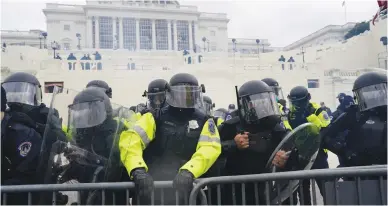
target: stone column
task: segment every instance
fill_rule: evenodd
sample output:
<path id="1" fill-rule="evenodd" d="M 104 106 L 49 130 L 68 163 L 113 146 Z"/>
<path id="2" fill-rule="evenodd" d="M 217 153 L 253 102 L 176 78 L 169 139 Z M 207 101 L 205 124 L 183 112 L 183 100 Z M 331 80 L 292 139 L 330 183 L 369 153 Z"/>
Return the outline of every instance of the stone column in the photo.
<path id="1" fill-rule="evenodd" d="M 93 39 L 92 24 L 92 17 L 88 16 L 87 18 L 86 25 L 86 33 L 84 39 L 86 39 L 85 46 L 83 47 L 88 48 L 92 48 L 93 46 L 93 41 L 92 43 Z"/>
<path id="2" fill-rule="evenodd" d="M 174 47 L 175 45 L 174 50 L 177 51 L 178 49 L 178 40 L 177 36 L 178 38 L 177 29 L 177 22 L 175 19 L 173 22 L 174 39 Z"/>
<path id="3" fill-rule="evenodd" d="M 136 19 L 136 50 L 139 51 L 140 49 L 140 30 L 139 19 Z"/>
<path id="4" fill-rule="evenodd" d="M 100 46 L 99 31 L 99 17 L 97 16 L 95 16 L 95 48 L 98 49 L 100 48 L 99 44 Z"/>
<path id="5" fill-rule="evenodd" d="M 124 44 L 123 41 L 124 37 L 123 28 L 123 18 L 119 17 L 119 32 L 118 30 L 119 36 L 119 48 L 122 49 L 124 48 Z"/>
<path id="6" fill-rule="evenodd" d="M 189 25 L 188 23 L 189 29 L 189 50 L 192 51 L 193 49 L 193 40 L 192 25 L 192 21 L 189 21 Z"/>
<path id="7" fill-rule="evenodd" d="M 172 36 L 171 29 L 171 20 L 167 20 L 168 24 L 167 23 L 168 31 L 168 50 L 172 50 L 172 41 L 171 34 Z"/>
<path id="8" fill-rule="evenodd" d="M 195 41 L 193 44 L 193 47 L 197 49 L 195 44 L 199 45 L 201 41 L 201 39 L 196 38 L 199 37 L 198 32 L 198 23 L 194 21 L 193 24 L 194 22 L 194 29 L 193 33 Z M 201 51 L 196 51 L 199 52 Z"/>
<path id="9" fill-rule="evenodd" d="M 118 47 L 118 39 L 116 37 L 117 32 L 116 29 L 117 31 L 116 26 L 117 19 L 116 17 L 112 17 L 113 19 L 113 31 L 112 35 L 113 41 L 113 49 L 117 49 Z"/>
<path id="10" fill-rule="evenodd" d="M 156 28 L 155 21 L 153 18 L 152 23 L 152 50 L 156 50 Z"/>

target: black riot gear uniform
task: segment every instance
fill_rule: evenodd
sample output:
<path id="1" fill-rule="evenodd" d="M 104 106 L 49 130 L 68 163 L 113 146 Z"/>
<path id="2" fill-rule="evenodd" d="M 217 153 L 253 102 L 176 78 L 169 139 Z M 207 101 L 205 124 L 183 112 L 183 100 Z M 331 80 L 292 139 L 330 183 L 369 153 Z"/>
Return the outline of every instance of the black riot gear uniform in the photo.
<path id="1" fill-rule="evenodd" d="M 340 166 L 348 167 L 353 166 L 366 166 L 374 164 L 387 164 L 387 78 L 386 73 L 369 72 L 358 77 L 354 83 L 353 91 L 357 105 L 352 105 L 346 109 L 344 114 L 343 114 L 330 124 L 328 128 L 321 133 L 326 148 L 338 155 L 340 162 Z"/>
<path id="2" fill-rule="evenodd" d="M 159 109 L 165 106 L 166 91 L 168 83 L 166 80 L 162 79 L 157 79 L 152 81 L 151 81 L 148 86 L 148 90 L 144 92 L 144 95 L 142 96 L 147 96 L 149 109 Z"/>
<path id="3" fill-rule="evenodd" d="M 39 160 L 40 149 L 42 140 L 41 135 L 35 130 L 35 124 L 28 115 L 20 112 L 13 112 L 5 111 L 7 102 L 6 93 L 3 87 L 1 87 L 1 113 L 5 112 L 1 122 L 1 158 L 2 166 L 1 185 L 16 185 L 39 184 L 37 180 L 35 171 L 36 171 Z M 19 193 L 15 194 L 7 194 L 7 203 L 10 204 L 22 205 L 27 204 L 28 193 Z M 32 196 L 32 201 L 35 205 L 35 196 Z"/>
<path id="4" fill-rule="evenodd" d="M 156 125 L 156 129 L 155 138 L 144 151 L 143 157 L 148 167 L 149 177 L 144 172 L 140 172 L 143 182 L 138 182 L 137 171 L 143 168 L 136 169 L 132 172 L 136 185 L 141 185 L 152 177 L 154 181 L 169 180 L 174 179 L 174 186 L 179 192 L 180 204 L 184 203 L 183 200 L 188 197 L 188 192 L 192 186 L 194 175 L 189 171 L 184 169 L 178 170 L 189 161 L 195 152 L 204 126 L 209 118 L 198 109 L 202 107 L 202 93 L 205 89 L 198 84 L 198 80 L 192 75 L 184 73 L 180 73 L 172 77 L 167 88 L 166 99 L 168 106 L 162 109 L 158 117 L 154 117 Z M 171 190 L 164 190 L 165 197 L 163 204 L 175 204 L 175 191 Z M 155 194 L 155 204 L 161 204 L 160 196 Z M 142 189 L 143 192 L 139 191 L 139 194 L 143 194 L 146 189 Z M 216 126 L 213 121 L 213 128 Z"/>
<path id="5" fill-rule="evenodd" d="M 82 153 L 78 159 L 84 159 L 92 162 L 96 159 L 90 156 L 95 156 L 108 162 L 103 165 L 102 169 L 97 167 L 102 167 L 91 164 L 84 163 L 88 161 L 75 161 L 70 158 L 71 169 L 62 173 L 63 177 L 71 177 L 82 183 L 99 182 L 104 181 L 113 182 L 120 181 L 124 178 L 128 179 L 127 174 L 122 172 L 123 171 L 120 161 L 118 146 L 115 140 L 120 133 L 125 130 L 125 126 L 120 121 L 116 121 L 113 117 L 113 112 L 112 105 L 109 98 L 101 89 L 90 87 L 85 89 L 76 95 L 71 105 L 69 105 L 69 122 L 73 139 L 73 144 L 77 147 L 90 152 L 84 155 Z M 81 204 L 100 204 L 100 197 L 95 198 L 92 202 L 90 192 L 81 192 Z M 125 191 L 115 192 L 116 197 L 116 204 L 119 204 L 117 201 L 121 202 L 120 204 L 125 204 Z M 112 191 L 108 191 L 107 202 L 111 204 Z"/>
<path id="6" fill-rule="evenodd" d="M 7 94 L 8 105 L 11 112 L 19 112 L 23 113 L 27 115 L 31 118 L 35 125 L 35 130 L 43 137 L 45 132 L 48 115 L 50 110 L 42 101 L 42 96 L 41 85 L 36 77 L 28 73 L 21 72 L 17 72 L 9 76 L 3 81 L 2 86 L 5 90 Z M 54 109 L 52 118 L 50 121 L 50 132 L 52 132 L 51 136 L 56 139 L 66 140 L 66 136 L 61 129 L 61 121 L 59 117 L 58 111 Z"/>
<path id="7" fill-rule="evenodd" d="M 239 116 L 233 118 L 224 122 L 220 128 L 220 133 L 223 152 L 221 157 L 226 158 L 226 164 L 222 175 L 234 175 L 257 174 L 268 172 L 265 168 L 268 160 L 270 156 L 287 132 L 281 122 L 280 114 L 276 99 L 276 96 L 272 89 L 264 82 L 257 80 L 253 80 L 242 85 L 238 91 L 238 100 Z M 250 144 L 248 148 L 240 150 L 237 148 L 233 138 L 238 134 L 244 132 L 249 132 L 249 138 Z M 246 184 L 246 204 L 255 204 L 255 192 L 253 184 Z M 226 185 L 224 189 L 225 191 L 223 199 L 223 204 L 232 204 L 233 195 L 231 185 Z M 237 204 L 242 204 L 241 199 L 242 192 L 239 186 L 235 186 L 235 192 Z M 260 201 L 264 201 L 263 193 L 260 193 Z M 264 185 L 258 186 L 263 188 Z M 263 192 L 263 189 L 258 190 Z"/>
<path id="8" fill-rule="evenodd" d="M 103 89 L 106 94 L 109 98 L 112 98 L 112 90 L 106 82 L 102 80 L 93 80 L 89 82 L 86 86 L 86 88 L 93 87 L 95 87 Z"/>

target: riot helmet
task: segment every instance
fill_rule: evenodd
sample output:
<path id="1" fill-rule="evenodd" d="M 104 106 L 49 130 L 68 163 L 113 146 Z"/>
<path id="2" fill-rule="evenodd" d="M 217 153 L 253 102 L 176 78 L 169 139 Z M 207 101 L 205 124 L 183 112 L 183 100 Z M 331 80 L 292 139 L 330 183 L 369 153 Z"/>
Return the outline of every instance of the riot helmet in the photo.
<path id="1" fill-rule="evenodd" d="M 86 86 L 86 88 L 93 87 L 99 88 L 103 90 L 109 98 L 112 98 L 112 90 L 106 82 L 102 80 L 93 80 L 89 82 Z"/>
<path id="2" fill-rule="evenodd" d="M 386 110 L 387 104 L 387 77 L 386 73 L 369 72 L 360 76 L 355 80 L 352 91 L 353 91 L 355 97 L 356 103 L 361 111 L 365 111 L 376 108 L 385 108 Z"/>
<path id="3" fill-rule="evenodd" d="M 220 108 L 216 110 L 215 111 L 213 116 L 217 118 L 222 118 L 224 121 L 228 112 L 227 110 L 223 108 Z"/>
<path id="4" fill-rule="evenodd" d="M 288 94 L 288 99 L 290 103 L 290 108 L 291 110 L 300 111 L 304 111 L 305 107 L 306 109 L 308 105 L 311 98 L 311 96 L 306 87 L 302 86 L 298 86 L 291 89 L 289 96 Z"/>
<path id="5" fill-rule="evenodd" d="M 236 110 L 235 104 L 229 104 L 228 107 L 228 112 L 232 112 Z"/>
<path id="6" fill-rule="evenodd" d="M 28 73 L 22 72 L 18 72 L 9 76 L 3 81 L 2 85 L 6 92 L 6 96 L 9 104 L 16 103 L 28 105 L 33 106 L 37 106 L 41 105 L 42 101 L 42 94 L 40 82 L 38 80 L 34 75 Z"/>
<path id="7" fill-rule="evenodd" d="M 141 103 L 137 105 L 136 108 L 136 112 L 140 112 L 140 113 L 146 109 L 146 105 L 143 103 Z"/>
<path id="8" fill-rule="evenodd" d="M 92 88 L 87 88 L 75 96 L 74 101 L 73 99 L 73 104 L 69 105 L 69 124 L 76 129 L 82 129 L 95 127 L 100 125 L 106 120 L 110 117 L 112 117 L 112 106 L 109 98 L 102 90 L 97 88 L 91 87 Z"/>
<path id="9" fill-rule="evenodd" d="M 136 108 L 138 107 L 134 106 L 130 106 L 132 107 L 128 108 L 134 112 L 136 112 Z"/>
<path id="10" fill-rule="evenodd" d="M 147 99 L 149 107 L 153 109 L 160 109 L 164 105 L 166 98 L 166 91 L 168 82 L 166 80 L 162 79 L 158 79 L 151 81 L 148 86 L 148 90 L 144 92 L 144 95 L 142 96 L 146 96 L 148 100 Z"/>
<path id="11" fill-rule="evenodd" d="M 178 73 L 173 76 L 170 80 L 167 91 L 166 96 L 166 101 L 170 106 L 183 109 L 188 108 L 202 108 L 202 93 L 205 93 L 205 89 L 204 85 L 199 85 L 197 78 L 190 74 L 184 73 Z"/>
<path id="12" fill-rule="evenodd" d="M 207 115 L 211 115 L 214 107 L 215 107 L 215 105 L 212 101 L 210 97 L 206 96 L 203 96 L 203 104 L 205 112 Z"/>
<path id="13" fill-rule="evenodd" d="M 238 93 L 238 99 L 240 107 L 240 117 L 248 124 L 259 124 L 260 120 L 265 118 L 267 119 L 271 119 L 271 117 L 275 117 L 275 119 L 279 118 L 281 114 L 280 113 L 278 105 L 277 106 L 276 96 L 272 89 L 267 84 L 262 81 L 258 80 L 253 80 L 245 83 L 239 88 Z"/>
<path id="14" fill-rule="evenodd" d="M 266 84 L 272 88 L 275 93 L 277 97 L 278 102 L 280 99 L 284 99 L 284 97 L 282 89 L 279 85 L 279 84 L 275 79 L 271 78 L 265 78 L 260 81 L 262 81 L 266 83 Z"/>

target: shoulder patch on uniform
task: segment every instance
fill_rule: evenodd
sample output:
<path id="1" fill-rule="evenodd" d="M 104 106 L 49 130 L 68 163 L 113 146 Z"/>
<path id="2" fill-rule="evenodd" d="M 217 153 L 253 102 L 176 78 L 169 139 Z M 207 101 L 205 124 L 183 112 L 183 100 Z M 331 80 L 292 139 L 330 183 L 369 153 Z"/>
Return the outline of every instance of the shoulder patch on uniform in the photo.
<path id="1" fill-rule="evenodd" d="M 199 126 L 197 120 L 190 120 L 189 123 L 188 127 L 190 128 L 188 129 L 195 129 L 199 128 Z"/>
<path id="2" fill-rule="evenodd" d="M 330 120 L 330 118 L 328 114 L 326 114 L 328 113 L 324 111 L 323 114 L 324 119 L 328 121 Z"/>
<path id="3" fill-rule="evenodd" d="M 227 115 L 225 119 L 226 121 L 233 118 L 232 117 L 231 115 Z"/>
<path id="4" fill-rule="evenodd" d="M 208 128 L 209 132 L 213 135 L 216 133 L 215 128 L 215 124 L 213 119 L 209 119 L 208 122 Z"/>
<path id="5" fill-rule="evenodd" d="M 20 152 L 20 156 L 25 157 L 27 156 L 31 149 L 32 143 L 30 142 L 24 142 L 20 144 L 18 148 L 19 152 Z"/>
<path id="6" fill-rule="evenodd" d="M 279 125 L 283 128 L 286 129 L 286 128 L 283 121 L 280 121 Z"/>

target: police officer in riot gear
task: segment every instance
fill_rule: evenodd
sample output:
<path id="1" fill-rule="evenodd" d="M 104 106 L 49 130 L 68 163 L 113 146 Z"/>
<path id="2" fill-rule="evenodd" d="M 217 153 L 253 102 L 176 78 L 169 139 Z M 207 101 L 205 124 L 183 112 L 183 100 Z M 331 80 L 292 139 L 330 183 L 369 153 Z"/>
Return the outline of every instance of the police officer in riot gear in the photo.
<path id="1" fill-rule="evenodd" d="M 11 111 L 20 112 L 27 114 L 34 122 L 37 131 L 38 131 L 42 137 L 46 126 L 47 118 L 50 109 L 42 102 L 42 94 L 41 87 L 40 83 L 36 77 L 28 73 L 21 72 L 17 72 L 9 76 L 3 81 L 2 85 L 7 93 L 8 105 Z M 52 125 L 53 127 L 57 127 L 56 136 L 60 136 L 60 138 L 66 138 L 65 134 L 61 130 L 61 125 L 60 120 L 58 116 L 58 112 L 54 110 L 55 117 L 58 118 L 56 125 Z"/>
<path id="2" fill-rule="evenodd" d="M 118 142 L 114 139 L 118 139 L 119 135 L 125 128 L 124 124 L 120 121 L 116 121 L 113 116 L 112 105 L 108 96 L 101 89 L 90 87 L 85 89 L 75 96 L 72 104 L 68 106 L 69 110 L 69 127 L 73 140 L 72 144 L 78 148 L 88 151 L 87 156 L 85 152 L 78 153 L 77 151 L 68 151 L 65 148 L 64 156 L 68 158 L 71 166 L 67 167 L 65 171 L 60 170 L 62 177 L 62 181 L 67 181 L 66 177 L 74 179 L 81 183 L 102 182 L 114 182 L 122 180 L 123 168 L 121 166 L 118 147 Z M 94 195 L 94 199 L 89 196 L 98 192 L 96 191 L 91 193 L 87 192 L 81 192 L 81 200 L 82 204 L 100 204 L 100 195 Z M 115 192 L 116 198 L 116 205 L 119 200 L 122 204 L 126 204 L 125 197 L 125 192 Z M 70 157 L 76 153 L 79 157 L 74 160 Z M 92 163 L 98 160 L 101 160 L 101 165 Z M 62 151 L 53 151 L 61 155 Z M 85 159 L 87 161 L 81 161 L 76 159 Z M 109 203 L 111 196 L 107 195 Z M 105 167 L 100 171 L 99 167 Z M 109 193 L 112 191 L 106 191 Z"/>
<path id="3" fill-rule="evenodd" d="M 286 100 L 284 100 L 283 92 L 281 87 L 280 87 L 278 82 L 275 79 L 271 78 L 265 78 L 261 80 L 272 88 L 276 95 L 276 97 L 281 114 L 283 123 L 287 129 L 291 130 L 291 127 L 288 122 L 287 115 L 288 112 L 286 106 Z"/>
<path id="4" fill-rule="evenodd" d="M 376 164 L 387 165 L 387 78 L 386 73 L 368 72 L 358 77 L 355 81 L 353 87 L 353 92 L 356 100 L 356 104 L 349 107 L 344 111 L 346 112 L 337 118 L 326 130 L 321 133 L 323 137 L 326 148 L 336 154 L 339 158 L 341 166 L 345 167 L 358 166 L 366 166 Z"/>
<path id="5" fill-rule="evenodd" d="M 273 89 L 276 95 L 277 101 L 282 100 L 280 99 L 284 99 L 284 97 L 282 89 L 279 85 L 279 84 L 275 79 L 271 78 L 263 78 L 265 79 L 260 80 L 264 82 Z"/>
<path id="6" fill-rule="evenodd" d="M 294 129 L 303 124 L 308 122 L 313 124 L 322 130 L 326 128 L 330 123 L 330 119 L 327 113 L 321 108 L 319 104 L 310 102 L 311 96 L 307 89 L 303 86 L 298 86 L 293 88 L 288 96 L 288 98 L 291 104 L 290 111 L 287 118 L 288 122 L 292 129 Z M 311 169 L 325 169 L 329 168 L 328 161 L 328 157 L 327 150 L 322 147 L 319 151 L 315 161 Z M 304 204 L 311 204 L 310 185 L 310 180 L 303 180 L 303 194 Z M 319 179 L 316 179 L 321 194 L 323 195 L 323 181 Z"/>
<path id="7" fill-rule="evenodd" d="M 148 90 L 144 92 L 144 93 L 143 97 L 147 97 L 147 109 L 155 110 L 163 108 L 165 105 L 166 95 L 166 91 L 168 82 L 166 80 L 162 79 L 157 79 L 152 81 L 151 81 L 148 86 Z"/>
<path id="8" fill-rule="evenodd" d="M 204 110 L 205 114 L 211 116 L 213 115 L 213 108 L 215 107 L 215 103 L 214 105 L 211 98 L 207 96 L 203 96 Z"/>
<path id="9" fill-rule="evenodd" d="M 192 188 L 194 179 L 202 176 L 213 164 L 221 153 L 221 148 L 219 136 L 217 128 L 212 118 L 209 118 L 196 108 L 201 108 L 202 99 L 203 85 L 199 85 L 197 80 L 193 75 L 185 73 L 180 73 L 173 76 L 170 80 L 166 95 L 167 109 L 163 110 L 157 119 L 152 113 L 146 113 L 137 121 L 133 129 L 122 133 L 119 144 L 121 159 L 134 182 L 136 186 L 136 191 L 141 203 L 149 204 L 151 193 L 153 189 L 153 181 L 169 180 L 173 179 L 173 185 L 179 194 L 179 204 L 188 204 L 188 195 Z M 175 204 L 175 191 L 169 190 L 164 190 L 165 197 L 164 202 L 160 202 L 160 195 L 154 195 L 155 199 L 155 204 Z"/>
<path id="10" fill-rule="evenodd" d="M 112 90 L 106 82 L 102 80 L 93 80 L 89 82 L 86 86 L 86 88 L 93 87 L 95 87 L 103 89 L 103 90 L 109 98 L 112 98 Z"/>
<path id="11" fill-rule="evenodd" d="M 265 168 L 270 156 L 287 132 L 285 128 L 281 123 L 280 112 L 277 104 L 275 92 L 268 85 L 261 81 L 257 80 L 245 82 L 239 89 L 238 94 L 239 116 L 224 122 L 219 129 L 222 141 L 223 156 L 226 157 L 226 164 L 222 175 L 235 175 L 258 174 L 268 172 Z M 247 184 L 246 189 L 246 204 L 261 204 L 261 202 L 255 202 L 255 191 L 252 184 Z M 232 204 L 232 196 L 231 189 L 228 184 L 225 188 L 224 204 Z M 241 188 L 236 187 L 236 196 L 237 204 L 243 204 L 240 202 L 242 193 Z M 266 200 L 262 196 L 259 201 Z"/>
<path id="12" fill-rule="evenodd" d="M 1 158 L 2 166 L 1 185 L 20 185 L 37 184 L 41 183 L 35 176 L 37 167 L 39 160 L 40 149 L 42 141 L 41 135 L 36 131 L 34 122 L 25 113 L 17 112 L 5 111 L 7 102 L 6 92 L 2 86 L 1 89 Z M 17 193 L 15 194 L 7 194 L 7 204 L 18 205 L 24 205 L 28 204 L 28 193 Z M 36 205 L 36 200 L 35 196 L 32 196 L 32 203 Z"/>

